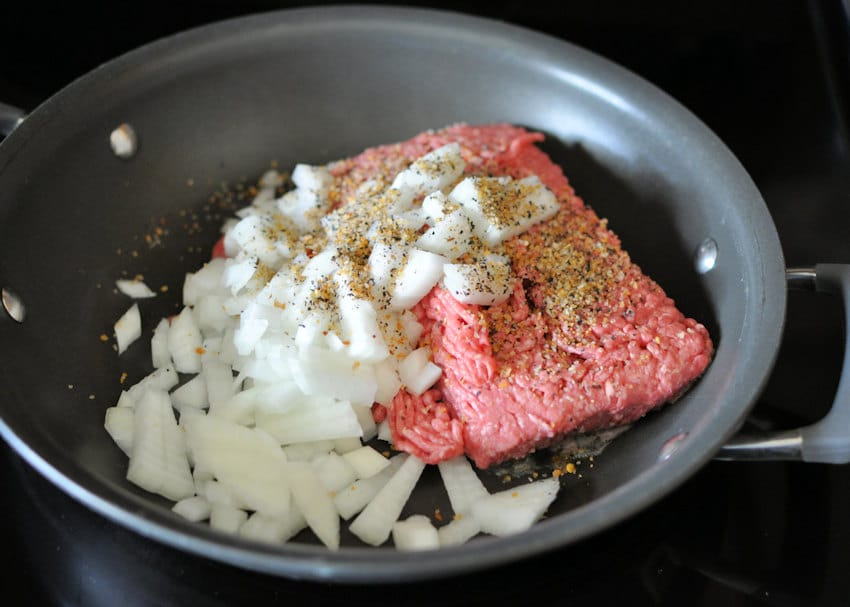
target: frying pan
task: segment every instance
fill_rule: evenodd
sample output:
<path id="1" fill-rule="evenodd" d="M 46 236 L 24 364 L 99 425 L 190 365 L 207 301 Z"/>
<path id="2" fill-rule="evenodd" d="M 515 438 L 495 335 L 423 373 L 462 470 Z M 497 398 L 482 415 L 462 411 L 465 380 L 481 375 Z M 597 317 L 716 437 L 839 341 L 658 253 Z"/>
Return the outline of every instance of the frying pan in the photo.
<path id="1" fill-rule="evenodd" d="M 845 266 L 829 265 L 786 272 L 777 233 L 758 191 L 730 151 L 690 113 L 653 86 L 605 60 L 574 46 L 511 25 L 445 12 L 364 7 L 289 10 L 215 24 L 159 41 L 105 64 L 58 93 L 22 120 L 15 109 L 0 105 L 0 128 L 10 133 L 0 146 L 0 281 L 5 312 L 0 319 L 0 432 L 18 453 L 56 485 L 97 512 L 145 536 L 240 567 L 295 578 L 366 582 L 411 580 L 463 572 L 535 554 L 580 540 L 629 516 L 669 493 L 713 457 L 782 457 L 834 462 L 850 461 L 850 386 L 843 378 L 831 413 L 816 425 L 766 438 L 734 437 L 767 380 L 779 346 L 785 312 L 786 280 L 847 297 L 850 274 Z M 414 554 L 362 547 L 346 535 L 339 553 L 328 552 L 307 532 L 285 546 L 260 545 L 187 522 L 172 513 L 167 503 L 125 481 L 126 459 L 103 430 L 103 411 L 117 399 L 122 372 L 133 383 L 148 371 L 144 347 L 132 348 L 120 358 L 101 337 L 129 304 L 111 289 L 115 279 L 143 273 L 148 284 L 171 287 L 142 308 L 145 327 L 176 309 L 183 275 L 207 258 L 228 201 L 239 194 L 238 184 L 256 178 L 269 164 L 322 163 L 457 121 L 476 123 L 510 121 L 548 134 L 544 149 L 563 167 L 578 191 L 619 233 L 633 258 L 673 296 L 685 313 L 706 323 L 716 343 L 716 355 L 706 374 L 676 403 L 644 418 L 565 484 L 547 517 L 526 533 L 506 538 L 480 537 L 461 547 Z M 440 480 L 429 469 L 403 514 L 449 511 Z M 110 132 L 127 122 L 137 135 L 135 154 L 122 159 L 109 146 Z M 484 478 L 492 489 L 500 485 L 499 473 Z"/>

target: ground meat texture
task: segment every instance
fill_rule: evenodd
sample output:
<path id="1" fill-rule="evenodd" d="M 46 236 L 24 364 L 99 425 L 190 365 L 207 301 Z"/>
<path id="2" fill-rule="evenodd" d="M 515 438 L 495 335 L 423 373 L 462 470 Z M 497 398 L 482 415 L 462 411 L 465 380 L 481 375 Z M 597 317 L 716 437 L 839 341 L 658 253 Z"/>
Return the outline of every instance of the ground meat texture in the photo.
<path id="1" fill-rule="evenodd" d="M 432 348 L 434 362 L 443 368 L 442 380 L 433 389 L 418 397 L 401 391 L 387 413 L 396 447 L 414 454 L 432 464 L 465 452 L 481 468 L 529 453 L 574 432 L 587 432 L 633 422 L 653 409 L 675 398 L 705 371 L 714 349 L 705 327 L 682 314 L 664 291 L 632 262 L 615 234 L 573 191 L 560 168 L 535 146 L 544 136 L 508 125 L 469 126 L 458 125 L 434 132 L 426 132 L 404 143 L 377 147 L 333 166 L 341 205 L 352 201 L 358 185 L 371 178 L 385 184 L 417 157 L 450 142 L 460 143 L 468 174 L 521 177 L 536 175 L 557 195 L 562 207 L 555 217 L 504 243 L 516 278 L 511 297 L 497 305 L 486 307 L 458 303 L 448 292 L 436 286 L 413 310 L 425 328 L 421 343 Z M 377 416 L 386 413 L 376 406 Z"/>

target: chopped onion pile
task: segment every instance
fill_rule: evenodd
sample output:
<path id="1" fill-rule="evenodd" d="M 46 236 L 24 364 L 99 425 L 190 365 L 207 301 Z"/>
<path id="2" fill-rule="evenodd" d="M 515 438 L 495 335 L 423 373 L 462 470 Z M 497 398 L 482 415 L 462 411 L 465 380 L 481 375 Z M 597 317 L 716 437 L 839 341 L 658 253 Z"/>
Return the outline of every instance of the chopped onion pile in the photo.
<path id="1" fill-rule="evenodd" d="M 400 389 L 421 395 L 441 377 L 427 347 L 417 347 L 423 329 L 410 309 L 439 283 L 461 302 L 490 306 L 509 296 L 513 280 L 509 259 L 498 252 L 501 242 L 548 218 L 559 209 L 554 195 L 536 178 L 463 177 L 464 165 L 458 144 L 449 144 L 416 160 L 383 190 L 370 182 L 359 189 L 357 202 L 332 210 L 334 179 L 326 167 L 297 165 L 292 176 L 296 188 L 276 199 L 277 172 L 264 174 L 255 201 L 224 226 L 224 258 L 215 258 L 184 279 L 182 311 L 156 324 L 151 341 L 152 373 L 122 393 L 116 406 L 106 410 L 105 429 L 129 457 L 128 480 L 176 502 L 172 510 L 190 521 L 207 521 L 214 528 L 258 541 L 285 542 L 307 526 L 332 551 L 340 546 L 340 518 L 350 522 L 349 530 L 366 543 L 377 546 L 391 538 L 401 550 L 422 550 L 463 543 L 481 531 L 498 536 L 523 531 L 542 516 L 558 492 L 557 478 L 542 480 L 490 495 L 464 456 L 438 465 L 455 515 L 453 521 L 436 529 L 424 515 L 398 520 L 426 465 L 414 456 L 402 453 L 390 458 L 363 443 L 377 437 L 392 440 L 386 423 L 377 428 L 370 412 L 374 402 L 390 407 Z M 120 354 L 141 334 L 141 317 L 137 303 L 114 325 Z M 119 290 L 136 299 L 154 295 L 141 281 L 119 281 Z"/>

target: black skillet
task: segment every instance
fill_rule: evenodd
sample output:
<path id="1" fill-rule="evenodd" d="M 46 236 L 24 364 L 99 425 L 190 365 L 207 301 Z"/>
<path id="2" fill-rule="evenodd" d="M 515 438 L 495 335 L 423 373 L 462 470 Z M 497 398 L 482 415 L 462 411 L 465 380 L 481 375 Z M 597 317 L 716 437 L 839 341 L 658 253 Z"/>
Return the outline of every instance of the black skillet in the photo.
<path id="1" fill-rule="evenodd" d="M 7 312 L 0 321 L 0 433 L 28 462 L 65 491 L 101 514 L 155 540 L 242 567 L 289 577 L 367 582 L 424 578 L 483 568 L 577 541 L 631 515 L 667 494 L 718 453 L 739 457 L 784 457 L 836 462 L 850 460 L 847 384 L 841 383 L 832 413 L 820 424 L 766 440 L 732 439 L 768 378 L 780 341 L 785 311 L 786 270 L 775 229 L 757 189 L 728 149 L 692 115 L 656 88 L 611 63 L 571 45 L 509 25 L 450 13 L 402 9 L 340 7 L 289 11 L 234 20 L 170 37 L 112 61 L 65 88 L 20 122 L 14 109 L 0 105 L 0 128 L 12 132 L 0 146 L 0 283 Z M 546 132 L 545 150 L 564 168 L 581 194 L 620 234 L 635 260 L 664 286 L 685 312 L 705 322 L 717 344 L 716 357 L 704 377 L 676 404 L 646 418 L 564 482 L 563 491 L 546 518 L 527 533 L 504 539 L 481 537 L 462 547 L 417 555 L 363 547 L 347 534 L 338 553 L 327 552 L 307 533 L 280 548 L 252 543 L 182 521 L 161 501 L 125 481 L 126 459 L 103 430 L 103 411 L 117 399 L 122 372 L 133 382 L 146 373 L 147 358 L 140 347 L 121 358 L 101 339 L 129 303 L 111 290 L 116 278 L 142 273 L 150 285 L 171 287 L 142 309 L 145 326 L 176 308 L 182 276 L 206 258 L 228 201 L 239 195 L 236 184 L 256 178 L 270 164 L 321 163 L 457 121 L 476 123 L 507 121 Z M 794 280 L 823 290 L 847 292 L 847 268 L 832 265 L 788 273 Z M 430 469 L 404 513 L 430 513 L 447 503 L 438 478 Z M 131 124 L 138 138 L 135 153 L 125 160 L 115 155 L 109 144 L 110 133 L 122 123 Z M 498 487 L 500 474 L 490 474 L 486 482 Z"/>

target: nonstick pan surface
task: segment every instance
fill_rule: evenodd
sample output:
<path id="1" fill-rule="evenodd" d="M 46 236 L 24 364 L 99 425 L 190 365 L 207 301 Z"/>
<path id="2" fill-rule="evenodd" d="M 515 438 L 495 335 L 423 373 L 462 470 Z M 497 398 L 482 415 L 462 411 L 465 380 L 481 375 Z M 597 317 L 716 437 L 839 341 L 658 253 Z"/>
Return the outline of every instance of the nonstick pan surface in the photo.
<path id="1" fill-rule="evenodd" d="M 91 508 L 148 537 L 242 567 L 291 577 L 356 581 L 408 580 L 473 570 L 577 541 L 619 521 L 662 497 L 700 468 L 740 426 L 767 378 L 779 344 L 785 307 L 784 264 L 776 233 L 762 199 L 742 167 L 720 141 L 690 113 L 654 87 L 613 64 L 569 44 L 505 24 L 449 13 L 402 9 L 349 7 L 288 11 L 225 22 L 165 39 L 108 63 L 64 89 L 32 113 L 0 146 L 0 285 L 19 296 L 28 311 L 24 322 L 0 321 L 0 427 L 6 440 L 44 475 Z M 361 547 L 349 536 L 338 553 L 329 553 L 307 534 L 281 547 L 258 545 L 185 522 L 169 511 L 167 503 L 126 482 L 126 459 L 103 430 L 103 412 L 117 400 L 122 372 L 130 383 L 145 375 L 149 363 L 141 348 L 120 357 L 102 339 L 129 303 L 111 290 L 115 279 L 143 273 L 148 284 L 169 288 L 142 310 L 145 327 L 176 309 L 183 275 L 206 259 L 237 184 L 253 180 L 274 162 L 285 169 L 297 162 L 320 163 L 353 154 L 368 146 L 408 138 L 419 131 L 458 122 L 511 122 L 547 133 L 544 149 L 562 166 L 579 194 L 611 223 L 638 264 L 661 283 L 684 311 L 707 325 L 717 346 L 715 359 L 702 379 L 676 404 L 642 420 L 577 475 L 569 477 L 546 519 L 524 534 L 504 539 L 481 537 L 462 547 L 417 555 Z M 429 469 L 403 515 L 449 509 L 437 474 Z M 140 140 L 137 153 L 127 161 L 113 155 L 108 134 L 121 123 L 131 123 Z M 708 238 L 717 246 L 717 264 L 704 275 L 694 270 L 694 254 Z M 486 482 L 497 487 L 502 477 L 494 472 Z"/>

